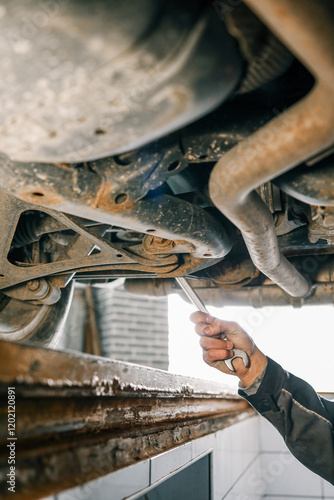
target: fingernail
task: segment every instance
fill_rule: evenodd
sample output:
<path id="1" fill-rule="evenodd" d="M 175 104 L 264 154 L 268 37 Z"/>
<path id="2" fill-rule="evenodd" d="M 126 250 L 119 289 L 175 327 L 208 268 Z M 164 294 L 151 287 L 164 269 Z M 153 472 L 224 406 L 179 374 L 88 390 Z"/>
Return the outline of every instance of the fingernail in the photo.
<path id="1" fill-rule="evenodd" d="M 227 341 L 226 346 L 228 349 L 232 349 L 233 347 L 233 343 L 229 341 Z"/>
<path id="2" fill-rule="evenodd" d="M 209 334 L 210 333 L 212 332 L 212 328 L 210 327 L 206 327 L 204 330 L 204 332 Z"/>
<path id="3" fill-rule="evenodd" d="M 211 323 L 212 321 L 212 317 L 211 316 L 207 316 L 206 318 L 206 322 Z"/>

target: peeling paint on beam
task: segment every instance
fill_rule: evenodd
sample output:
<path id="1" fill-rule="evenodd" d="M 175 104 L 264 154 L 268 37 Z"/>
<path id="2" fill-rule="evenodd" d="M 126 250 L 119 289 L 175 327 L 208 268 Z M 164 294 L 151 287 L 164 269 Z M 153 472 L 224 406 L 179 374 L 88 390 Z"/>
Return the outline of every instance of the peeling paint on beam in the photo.
<path id="1" fill-rule="evenodd" d="M 11 385 L 17 383 L 28 388 L 32 386 L 35 394 L 39 391 L 44 394 L 57 388 L 59 395 L 66 394 L 72 396 L 76 394 L 96 396 L 115 396 L 121 394 L 134 394 L 139 390 L 141 395 L 165 395 L 169 397 L 182 396 L 197 396 L 235 399 L 237 395 L 230 387 L 217 383 L 176 375 L 160 370 L 101 357 L 70 352 L 60 352 L 53 350 L 34 347 L 28 345 L 0 341 L 0 382 Z"/>
<path id="2" fill-rule="evenodd" d="M 254 414 L 245 401 L 224 385 L 175 375 L 162 371 L 98 357 L 44 349 L 0 341 L 0 392 L 5 396 L 8 386 L 15 386 L 17 423 L 16 428 L 17 443 L 16 458 L 16 498 L 33 500 L 47 496 L 81 484 L 163 452 L 197 438 L 222 429 Z M 7 435 L 6 397 L 2 397 L 0 405 L 0 486 L 6 492 L 7 455 L 5 446 Z"/>

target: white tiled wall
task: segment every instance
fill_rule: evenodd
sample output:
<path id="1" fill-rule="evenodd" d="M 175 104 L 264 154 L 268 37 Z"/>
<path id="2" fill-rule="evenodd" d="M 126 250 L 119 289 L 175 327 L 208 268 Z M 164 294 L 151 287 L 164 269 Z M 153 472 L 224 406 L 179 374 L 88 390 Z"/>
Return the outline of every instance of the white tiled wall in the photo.
<path id="1" fill-rule="evenodd" d="M 213 466 L 213 500 L 219 500 L 225 497 L 228 493 L 244 474 L 247 469 L 255 462 L 260 453 L 259 419 L 255 417 L 229 427 L 223 431 L 216 433 L 216 445 L 212 456 Z"/>
<path id="2" fill-rule="evenodd" d="M 225 495 L 224 500 L 257 500 L 264 499 L 281 500 L 298 499 L 327 499 L 334 498 L 334 487 L 307 469 L 295 459 L 286 447 L 282 438 L 272 425 L 262 418 L 258 417 L 260 444 L 260 452 L 254 461 L 243 473 L 230 491 Z"/>
<path id="3" fill-rule="evenodd" d="M 151 459 L 151 464 L 150 485 L 160 480 L 176 470 L 180 469 L 185 464 L 189 463 L 192 459 L 192 444 L 191 442 L 177 448 L 161 454 Z"/>
<path id="4" fill-rule="evenodd" d="M 159 483 L 170 475 L 177 472 L 205 453 L 211 453 L 212 475 L 212 500 L 257 500 L 270 499 L 274 500 L 319 499 L 334 499 L 334 487 L 304 467 L 291 455 L 277 431 L 263 418 L 255 416 L 211 435 L 198 439 L 162 454 L 111 474 L 98 480 L 56 496 L 55 500 L 122 500 L 126 498 L 133 500 L 144 492 L 146 488 Z M 188 500 L 186 497 L 178 500 Z"/>

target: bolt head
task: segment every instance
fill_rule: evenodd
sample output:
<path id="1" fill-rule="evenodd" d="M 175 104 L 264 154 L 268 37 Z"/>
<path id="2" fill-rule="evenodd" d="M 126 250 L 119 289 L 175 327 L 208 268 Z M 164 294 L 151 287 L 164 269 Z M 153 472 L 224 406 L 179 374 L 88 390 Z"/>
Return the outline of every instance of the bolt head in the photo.
<path id="1" fill-rule="evenodd" d="M 33 291 L 37 291 L 39 289 L 40 285 L 40 284 L 39 280 L 32 280 L 27 282 L 27 286 L 28 290 Z"/>
<path id="2" fill-rule="evenodd" d="M 174 241 L 166 239 L 167 238 L 158 237 L 154 237 L 153 241 L 156 246 L 162 248 L 173 248 L 175 245 Z"/>

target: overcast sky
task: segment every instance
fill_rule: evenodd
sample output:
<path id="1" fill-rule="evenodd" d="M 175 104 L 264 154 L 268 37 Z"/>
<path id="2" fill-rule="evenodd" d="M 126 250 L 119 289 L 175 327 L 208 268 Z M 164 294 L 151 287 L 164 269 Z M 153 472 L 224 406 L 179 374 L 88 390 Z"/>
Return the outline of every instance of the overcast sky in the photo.
<path id="1" fill-rule="evenodd" d="M 225 319 L 239 322 L 248 333 L 253 337 L 259 348 L 289 371 L 309 382 L 317 391 L 334 392 L 334 306 L 305 307 L 297 310 L 290 307 L 283 307 L 260 309 L 255 309 L 248 307 L 227 307 L 218 309 L 209 306 L 208 309 L 212 315 Z M 206 365 L 202 359 L 202 353 L 198 343 L 199 337 L 195 334 L 193 325 L 188 318 L 195 309 L 193 305 L 188 304 L 177 295 L 170 295 L 169 299 L 170 355 L 170 371 L 181 374 L 211 380 L 215 380 L 236 387 L 238 382 L 236 377 L 224 374 Z"/>

